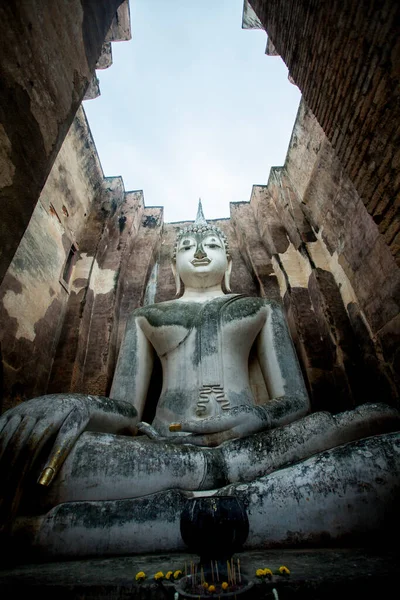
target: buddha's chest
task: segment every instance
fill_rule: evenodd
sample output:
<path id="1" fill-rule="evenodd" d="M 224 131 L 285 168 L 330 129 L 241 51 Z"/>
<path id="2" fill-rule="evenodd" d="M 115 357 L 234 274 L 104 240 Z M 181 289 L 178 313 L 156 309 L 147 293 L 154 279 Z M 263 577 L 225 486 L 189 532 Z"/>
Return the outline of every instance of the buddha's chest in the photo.
<path id="1" fill-rule="evenodd" d="M 185 360 L 186 367 L 195 366 L 210 359 L 216 360 L 218 355 L 242 355 L 248 353 L 265 320 L 265 311 L 257 298 L 243 298 L 233 297 L 231 302 L 226 297 L 219 301 L 214 300 L 203 305 L 174 302 L 169 303 L 168 311 L 162 311 L 158 305 L 156 311 L 149 309 L 146 315 L 140 316 L 138 320 L 140 327 L 160 358 L 167 360 Z M 167 314 L 169 318 L 161 318 Z"/>

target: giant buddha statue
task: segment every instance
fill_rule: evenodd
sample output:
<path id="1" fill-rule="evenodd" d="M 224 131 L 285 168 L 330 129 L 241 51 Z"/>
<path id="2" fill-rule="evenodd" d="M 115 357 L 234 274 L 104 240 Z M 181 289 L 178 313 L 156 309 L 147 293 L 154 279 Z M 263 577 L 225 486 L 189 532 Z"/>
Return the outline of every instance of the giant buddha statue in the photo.
<path id="1" fill-rule="evenodd" d="M 187 498 L 197 495 L 236 495 L 243 500 L 250 523 L 247 548 L 328 544 L 371 539 L 393 527 L 393 519 L 397 515 L 400 463 L 399 416 L 396 410 L 377 402 L 335 416 L 326 412 L 311 413 L 307 392 L 281 307 L 272 300 L 230 293 L 231 262 L 227 240 L 220 229 L 206 222 L 200 206 L 195 223 L 179 232 L 172 261 L 178 298 L 136 309 L 128 320 L 109 397 L 71 394 L 48 395 L 25 402 L 7 412 L 0 418 L 3 534 L 14 544 L 51 557 L 96 555 L 184 549 L 178 522 Z M 152 424 L 142 422 L 155 354 L 162 364 L 162 388 Z"/>

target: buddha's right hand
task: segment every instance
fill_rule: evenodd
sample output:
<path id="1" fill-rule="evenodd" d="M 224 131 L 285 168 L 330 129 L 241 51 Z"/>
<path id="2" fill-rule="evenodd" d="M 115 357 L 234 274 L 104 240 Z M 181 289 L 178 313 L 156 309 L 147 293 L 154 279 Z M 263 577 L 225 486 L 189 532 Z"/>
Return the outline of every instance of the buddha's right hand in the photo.
<path id="1" fill-rule="evenodd" d="M 3 414 L 0 419 L 0 484 L 2 491 L 0 502 L 1 525 L 16 513 L 27 477 L 37 466 L 37 460 L 45 445 L 52 443 L 48 457 L 44 457 L 44 465 L 38 480 L 39 485 L 48 486 L 55 477 L 79 436 L 85 429 L 99 432 L 136 434 L 137 413 L 135 408 L 128 403 L 99 396 L 72 394 L 54 394 L 37 398 L 23 403 Z"/>

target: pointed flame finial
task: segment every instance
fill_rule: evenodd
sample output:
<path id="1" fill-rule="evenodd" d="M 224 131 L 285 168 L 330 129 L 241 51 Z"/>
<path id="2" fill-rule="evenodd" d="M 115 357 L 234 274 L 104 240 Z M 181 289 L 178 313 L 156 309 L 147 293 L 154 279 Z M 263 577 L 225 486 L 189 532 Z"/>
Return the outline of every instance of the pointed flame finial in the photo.
<path id="1" fill-rule="evenodd" d="M 204 226 L 208 225 L 206 219 L 205 219 L 202 207 L 201 198 L 199 198 L 199 200 L 197 214 L 194 224 L 198 226 Z"/>

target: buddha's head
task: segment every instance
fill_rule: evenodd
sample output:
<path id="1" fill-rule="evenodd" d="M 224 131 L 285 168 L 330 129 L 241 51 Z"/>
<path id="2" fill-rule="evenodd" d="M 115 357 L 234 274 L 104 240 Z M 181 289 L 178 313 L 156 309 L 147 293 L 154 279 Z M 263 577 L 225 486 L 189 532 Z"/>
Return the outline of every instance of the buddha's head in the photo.
<path id="1" fill-rule="evenodd" d="M 229 253 L 227 238 L 220 228 L 205 222 L 200 202 L 196 220 L 193 224 L 178 232 L 177 238 L 172 259 L 172 268 L 174 275 L 177 289 L 176 294 L 180 294 L 182 280 L 185 285 L 192 288 L 210 288 L 224 283 L 226 291 L 230 293 L 230 276 L 232 262 Z"/>

